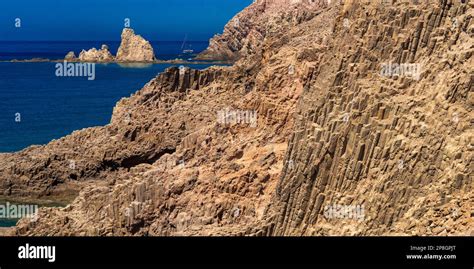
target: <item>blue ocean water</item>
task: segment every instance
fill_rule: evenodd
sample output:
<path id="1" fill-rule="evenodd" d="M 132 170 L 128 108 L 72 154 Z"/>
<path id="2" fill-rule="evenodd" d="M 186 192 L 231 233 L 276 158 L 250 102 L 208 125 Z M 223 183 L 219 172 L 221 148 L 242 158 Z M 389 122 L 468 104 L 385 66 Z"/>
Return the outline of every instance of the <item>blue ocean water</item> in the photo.
<path id="1" fill-rule="evenodd" d="M 139 68 L 128 67 L 115 64 L 96 64 L 95 71 L 95 80 L 89 80 L 85 77 L 56 77 L 56 63 L 49 62 L 37 63 L 19 63 L 0 62 L 0 152 L 12 152 L 20 150 L 32 145 L 44 144 L 69 134 L 73 131 L 88 127 L 99 126 L 109 123 L 114 105 L 119 100 L 130 95 L 140 89 L 149 81 L 161 72 L 173 65 L 167 64 L 155 64 Z M 54 43 L 38 47 L 33 51 L 30 43 L 26 45 L 22 43 L 16 49 L 10 48 L 9 57 L 20 58 L 44 57 L 49 58 L 58 51 L 67 51 L 72 47 L 69 41 L 67 45 Z M 180 42 L 175 42 L 175 47 L 170 46 L 167 50 L 170 58 L 176 58 L 177 54 L 173 56 L 172 52 L 180 52 L 181 46 Z M 209 65 L 194 64 L 186 66 L 197 69 L 206 69 Z M 12 44 L 0 43 L 0 52 Z M 82 48 L 83 44 L 74 44 Z M 63 57 L 63 52 L 57 55 Z"/>
<path id="2" fill-rule="evenodd" d="M 5 218 L 0 218 L 0 228 L 5 227 L 11 227 L 15 226 L 19 219 Z"/>

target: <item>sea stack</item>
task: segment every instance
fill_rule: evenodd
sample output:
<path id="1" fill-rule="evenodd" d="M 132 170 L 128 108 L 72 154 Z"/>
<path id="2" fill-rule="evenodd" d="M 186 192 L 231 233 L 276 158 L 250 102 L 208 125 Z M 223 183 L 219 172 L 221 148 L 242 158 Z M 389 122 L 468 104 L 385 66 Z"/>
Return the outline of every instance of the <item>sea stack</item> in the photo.
<path id="1" fill-rule="evenodd" d="M 108 46 L 104 44 L 105 45 L 102 45 L 100 51 L 95 48 L 93 48 L 87 51 L 83 50 L 81 52 L 78 57 L 79 61 L 84 62 L 110 62 L 114 61 L 114 57 L 109 50 Z"/>
<path id="2" fill-rule="evenodd" d="M 129 28 L 124 28 L 121 35 L 121 43 L 117 53 L 116 60 L 118 62 L 153 62 L 155 59 L 154 50 L 150 43 L 141 36 L 135 34 L 133 29 Z"/>

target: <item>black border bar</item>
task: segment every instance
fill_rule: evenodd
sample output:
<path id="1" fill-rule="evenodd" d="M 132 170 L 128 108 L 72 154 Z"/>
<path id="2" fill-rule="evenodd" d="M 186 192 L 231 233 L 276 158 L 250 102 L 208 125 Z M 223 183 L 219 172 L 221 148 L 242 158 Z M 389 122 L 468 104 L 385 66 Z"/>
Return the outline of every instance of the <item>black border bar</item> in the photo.
<path id="1" fill-rule="evenodd" d="M 112 264 L 223 264 L 318 264 L 375 265 L 399 265 L 404 267 L 411 266 L 418 268 L 424 265 L 433 266 L 440 265 L 447 268 L 474 268 L 474 237 L 0 237 L 0 269 L 34 266 L 40 264 L 49 267 L 61 267 L 61 265 Z M 18 258 L 19 247 L 27 244 L 37 246 L 55 246 L 56 260 L 53 264 L 45 260 L 27 260 Z M 427 255 L 455 255 L 456 258 L 439 260 L 431 258 L 419 259 L 407 259 L 407 255 Z"/>

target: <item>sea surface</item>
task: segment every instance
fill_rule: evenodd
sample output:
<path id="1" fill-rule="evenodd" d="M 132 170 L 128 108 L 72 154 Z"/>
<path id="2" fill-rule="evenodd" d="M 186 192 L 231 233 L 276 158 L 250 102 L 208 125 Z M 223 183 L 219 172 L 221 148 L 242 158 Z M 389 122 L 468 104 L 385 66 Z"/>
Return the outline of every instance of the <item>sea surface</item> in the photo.
<path id="1" fill-rule="evenodd" d="M 0 153 L 13 152 L 21 150 L 29 146 L 46 144 L 52 140 L 60 138 L 73 132 L 84 128 L 104 125 L 110 122 L 113 108 L 118 100 L 129 96 L 140 89 L 148 82 L 173 64 L 155 64 L 135 66 L 112 64 L 95 64 L 95 80 L 90 80 L 86 77 L 56 77 L 56 62 L 7 62 L 13 59 L 21 60 L 35 58 L 62 59 L 66 53 L 72 50 L 77 54 L 83 49 L 88 49 L 93 47 L 100 48 L 101 44 L 107 44 L 114 55 L 120 42 L 0 42 L 0 68 Z M 183 53 L 183 44 L 179 42 L 152 42 L 157 58 L 165 60 L 179 58 L 192 60 L 193 55 Z M 198 53 L 207 47 L 207 42 L 188 42 L 184 47 Z M 0 227 L 9 227 L 16 225 L 17 219 L 0 219 Z M 211 64 L 188 64 L 184 66 L 198 69 L 208 68 Z"/>

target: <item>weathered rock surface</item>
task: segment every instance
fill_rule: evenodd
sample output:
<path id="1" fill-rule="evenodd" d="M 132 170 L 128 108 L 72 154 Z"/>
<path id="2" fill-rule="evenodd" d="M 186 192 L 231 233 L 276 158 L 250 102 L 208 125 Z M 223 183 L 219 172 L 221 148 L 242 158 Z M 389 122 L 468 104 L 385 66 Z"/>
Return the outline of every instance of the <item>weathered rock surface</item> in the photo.
<path id="1" fill-rule="evenodd" d="M 151 62 L 155 60 L 155 57 L 153 48 L 149 42 L 139 35 L 135 34 L 133 29 L 125 28 L 121 35 L 121 43 L 116 56 L 116 62 Z"/>
<path id="2" fill-rule="evenodd" d="M 15 235 L 15 231 L 14 228 L 10 228 L 0 227 L 0 236 L 11 236 Z"/>
<path id="3" fill-rule="evenodd" d="M 98 50 L 96 48 L 92 48 L 92 49 L 86 51 L 84 50 L 81 51 L 78 57 L 78 60 L 82 62 L 110 62 L 114 61 L 114 57 L 109 50 L 108 46 L 104 44 L 100 47 L 102 48 Z M 66 57 L 71 56 L 69 52 Z"/>
<path id="4" fill-rule="evenodd" d="M 256 0 L 253 4 L 237 15 L 226 24 L 223 34 L 217 35 L 210 40 L 210 44 L 208 48 L 197 56 L 196 59 L 201 60 L 219 60 L 234 61 L 242 57 L 255 54 L 260 53 L 261 47 L 265 39 L 283 35 L 287 31 L 293 27 L 314 17 L 322 8 L 327 6 L 327 0 Z"/>
<path id="5" fill-rule="evenodd" d="M 69 61 L 76 61 L 77 59 L 77 58 L 74 52 L 72 51 L 71 51 L 65 56 L 64 60 Z"/>
<path id="6" fill-rule="evenodd" d="M 92 62 L 103 63 L 109 62 L 132 63 L 139 63 L 152 62 L 156 60 L 154 53 L 153 48 L 149 42 L 139 35 L 135 34 L 133 29 L 127 28 L 122 30 L 121 39 L 121 43 L 116 57 L 113 56 L 106 44 L 102 45 L 101 49 L 98 50 L 94 48 L 87 50 L 82 50 L 77 58 L 72 50 L 66 55 L 64 60 L 69 61 Z"/>
<path id="7" fill-rule="evenodd" d="M 472 125 L 473 107 L 469 100 L 473 90 L 473 8 L 458 1 L 428 1 L 415 5 L 404 1 L 385 6 L 367 1 L 349 1 L 344 5 L 334 23 L 334 34 L 327 38 L 327 51 L 323 54 L 308 83 L 308 89 L 302 96 L 294 131 L 290 139 L 282 173 L 272 206 L 273 218 L 262 232 L 274 235 L 446 235 L 450 234 L 467 235 L 472 234 L 474 223 L 470 212 L 474 203 L 473 176 L 473 136 Z M 418 64 L 422 67 L 419 80 L 404 76 L 385 77 L 380 74 L 382 65 L 389 62 Z M 332 217 L 325 211 L 335 205 L 364 207 L 363 219 Z M 290 168 L 289 163 L 297 164 Z"/>
<path id="8" fill-rule="evenodd" d="M 72 190 L 81 190 L 76 199 L 66 208 L 42 208 L 37 221 L 21 220 L 16 230 L 17 235 L 386 235 L 468 235 L 473 233 L 472 207 L 474 203 L 472 178 L 474 145 L 472 128 L 473 84 L 473 5 L 446 0 L 413 4 L 404 1 L 384 5 L 370 1 L 316 2 L 317 8 L 304 1 L 275 1 L 257 1 L 239 16 L 243 19 L 254 16 L 248 10 L 266 10 L 265 16 L 272 19 L 257 21 L 255 28 L 264 29 L 273 20 L 294 22 L 283 29 L 253 40 L 249 46 L 236 46 L 231 53 L 238 61 L 231 67 L 215 67 L 200 71 L 169 68 L 131 97 L 123 99 L 116 105 L 110 125 L 78 131 L 42 147 L 31 147 L 18 153 L 0 154 L 0 192 L 11 197 L 34 195 L 38 197 L 60 196 Z M 242 111 L 257 111 L 257 126 L 245 123 L 222 124 L 217 115 L 227 108 Z M 421 64 L 420 78 L 381 74 L 382 66 L 387 63 Z M 361 218 L 327 216 L 327 207 L 336 206 L 364 208 Z M 221 55 L 233 37 L 224 38 L 210 46 L 211 55 Z"/>

